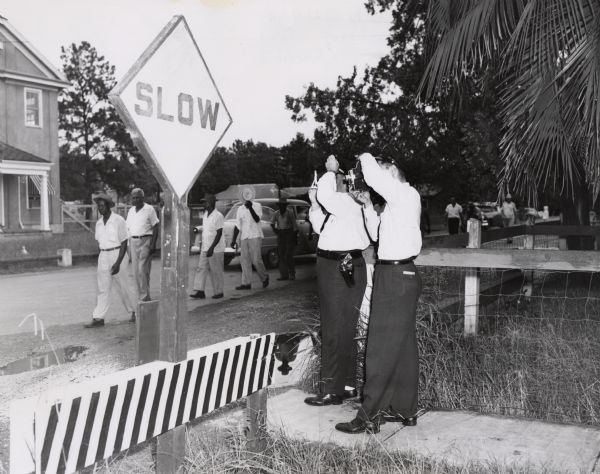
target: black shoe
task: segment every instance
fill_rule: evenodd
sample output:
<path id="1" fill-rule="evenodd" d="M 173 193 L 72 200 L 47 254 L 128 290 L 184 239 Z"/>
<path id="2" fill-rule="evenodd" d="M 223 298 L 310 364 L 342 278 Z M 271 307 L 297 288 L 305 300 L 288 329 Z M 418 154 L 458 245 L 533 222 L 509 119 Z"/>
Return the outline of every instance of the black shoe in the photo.
<path id="1" fill-rule="evenodd" d="M 264 288 L 268 287 L 269 283 L 269 276 L 267 276 L 265 280 L 262 283 L 262 287 Z"/>
<path id="2" fill-rule="evenodd" d="M 132 312 L 130 317 L 129 322 L 133 322 L 132 323 L 136 321 L 136 316 L 135 312 Z"/>
<path id="3" fill-rule="evenodd" d="M 276 279 L 278 280 L 276 281 L 283 281 L 290 280 L 290 278 L 288 277 L 280 277 Z"/>
<path id="4" fill-rule="evenodd" d="M 211 297 L 214 299 L 219 299 L 224 297 L 224 294 L 222 293 L 218 293 L 220 294 L 216 294 Z"/>
<path id="5" fill-rule="evenodd" d="M 379 420 L 367 421 L 357 417 L 349 422 L 339 423 L 335 425 L 335 429 L 342 432 L 350 434 L 355 434 L 365 432 L 372 434 L 377 434 L 380 430 L 380 424 Z"/>
<path id="6" fill-rule="evenodd" d="M 314 406 L 340 405 L 343 401 L 343 397 L 333 394 L 325 394 L 327 395 L 318 394 L 318 395 L 306 398 L 304 402 L 309 405 Z"/>
<path id="7" fill-rule="evenodd" d="M 399 422 L 406 426 L 417 426 L 417 416 L 414 416 L 406 418 L 399 414 L 395 414 L 391 413 L 383 412 L 381 416 L 385 421 L 390 422 Z"/>
<path id="8" fill-rule="evenodd" d="M 191 299 L 192 298 L 199 299 L 205 299 L 206 296 L 204 291 L 200 290 L 196 290 L 194 293 L 190 294 Z"/>
<path id="9" fill-rule="evenodd" d="M 99 319 L 93 318 L 91 323 L 86 324 L 85 323 L 84 328 L 94 328 L 103 327 L 104 325 L 104 319 Z"/>
<path id="10" fill-rule="evenodd" d="M 241 284 L 243 285 L 236 286 L 235 289 L 238 290 L 249 290 L 251 289 L 251 285 L 249 284 L 245 285 Z"/>

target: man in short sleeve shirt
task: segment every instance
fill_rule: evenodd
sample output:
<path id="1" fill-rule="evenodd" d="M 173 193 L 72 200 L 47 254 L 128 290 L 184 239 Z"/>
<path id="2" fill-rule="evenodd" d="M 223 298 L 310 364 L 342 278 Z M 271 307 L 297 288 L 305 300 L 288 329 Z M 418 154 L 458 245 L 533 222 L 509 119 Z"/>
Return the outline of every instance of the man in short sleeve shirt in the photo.
<path id="1" fill-rule="evenodd" d="M 104 319 L 110 305 L 110 290 L 115 286 L 127 311 L 131 316 L 130 321 L 135 321 L 135 309 L 136 297 L 128 276 L 128 259 L 126 258 L 128 238 L 126 223 L 124 219 L 110 210 L 115 204 L 107 194 L 100 194 L 95 199 L 100 217 L 95 226 L 95 237 L 99 245 L 99 251 L 97 270 L 97 302 L 92 315 L 92 322 L 84 327 L 89 328 L 96 328 L 104 326 Z"/>
<path id="2" fill-rule="evenodd" d="M 158 225 L 159 221 L 156 212 L 153 207 L 144 202 L 144 192 L 141 188 L 136 188 L 131 191 L 131 197 L 133 205 L 129 210 L 126 221 L 128 233 L 131 240 L 130 248 L 135 281 L 136 283 L 139 301 L 150 301 L 151 297 L 149 292 L 151 264 L 153 253 L 154 255 L 158 233 Z"/>

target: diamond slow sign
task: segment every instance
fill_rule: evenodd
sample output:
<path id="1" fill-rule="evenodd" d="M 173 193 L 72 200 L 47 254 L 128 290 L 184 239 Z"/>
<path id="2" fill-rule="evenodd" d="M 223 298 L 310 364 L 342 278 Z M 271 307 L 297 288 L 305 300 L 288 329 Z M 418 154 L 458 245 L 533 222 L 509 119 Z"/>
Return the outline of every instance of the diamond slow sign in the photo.
<path id="1" fill-rule="evenodd" d="M 183 16 L 175 16 L 165 27 L 109 95 L 110 99 L 125 122 L 136 144 L 146 158 L 156 177 L 163 186 L 167 186 L 181 199 L 190 188 L 208 161 L 213 151 L 233 121 Z"/>

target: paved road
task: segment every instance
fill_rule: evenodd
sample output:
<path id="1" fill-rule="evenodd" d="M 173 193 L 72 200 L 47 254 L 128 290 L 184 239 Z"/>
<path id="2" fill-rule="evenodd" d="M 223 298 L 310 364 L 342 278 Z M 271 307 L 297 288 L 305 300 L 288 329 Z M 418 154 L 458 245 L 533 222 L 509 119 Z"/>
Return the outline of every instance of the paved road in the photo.
<path id="1" fill-rule="evenodd" d="M 28 314 L 35 313 L 44 323 L 45 327 L 78 323 L 85 323 L 91 320 L 91 313 L 95 304 L 96 290 L 96 275 L 94 266 L 88 265 L 40 272 L 9 275 L 0 275 L 0 335 L 12 334 L 31 331 L 33 327 L 31 319 L 19 328 L 19 324 Z M 233 288 L 241 283 L 241 270 L 235 258 L 225 271 L 225 299 L 232 299 L 243 297 L 258 291 L 264 291 L 255 272 L 252 291 L 238 291 Z M 111 305 L 105 320 L 127 320 L 129 317 L 117 295 L 115 291 L 111 296 Z M 314 259 L 304 258 L 298 261 L 297 276 L 299 280 L 314 278 L 315 274 Z M 152 263 L 151 284 L 151 295 L 158 299 L 160 291 L 160 260 L 156 259 Z M 209 282 L 208 298 L 204 300 L 188 299 L 188 310 L 216 302 L 210 298 L 212 294 Z M 276 280 L 279 275 L 278 270 L 269 270 L 271 282 L 269 288 L 277 288 L 294 282 L 280 282 Z M 191 289 L 197 257 L 193 255 L 190 259 L 189 283 Z"/>

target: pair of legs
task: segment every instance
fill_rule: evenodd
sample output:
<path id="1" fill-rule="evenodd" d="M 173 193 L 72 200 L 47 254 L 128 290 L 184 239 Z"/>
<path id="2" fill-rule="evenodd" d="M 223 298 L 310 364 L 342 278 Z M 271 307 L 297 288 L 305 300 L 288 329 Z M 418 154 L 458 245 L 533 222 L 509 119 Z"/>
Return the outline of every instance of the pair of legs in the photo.
<path id="1" fill-rule="evenodd" d="M 330 394 L 343 398 L 346 384 L 355 388 L 356 370 L 356 343 L 355 338 L 360 308 L 366 286 L 366 264 L 362 257 L 353 259 L 354 271 L 354 286 L 348 286 L 340 272 L 338 261 L 318 256 L 317 261 L 317 271 L 321 326 L 321 394 L 325 395 Z"/>
<path id="2" fill-rule="evenodd" d="M 263 284 L 268 281 L 268 274 L 266 271 L 262 258 L 261 252 L 262 242 L 262 238 L 241 239 L 240 257 L 242 272 L 242 286 L 250 286 L 252 278 L 252 266 L 254 266 L 259 277 Z"/>
<path id="3" fill-rule="evenodd" d="M 283 229 L 278 231 L 278 245 L 279 267 L 280 275 L 282 279 L 294 279 L 295 275 L 294 252 L 296 244 L 296 233 L 291 229 Z"/>
<path id="4" fill-rule="evenodd" d="M 193 290 L 204 292 L 209 273 L 211 278 L 212 287 L 214 295 L 222 295 L 224 286 L 224 252 L 214 252 L 211 257 L 207 257 L 206 251 L 202 251 L 200 254 L 199 261 L 194 280 Z"/>
<path id="5" fill-rule="evenodd" d="M 151 236 L 145 236 L 135 239 L 130 239 L 131 256 L 134 273 L 134 278 L 137 286 L 138 298 L 139 301 L 150 301 L 151 299 L 149 290 L 151 265 L 152 257 L 150 253 L 151 249 L 150 249 L 152 238 Z"/>
<path id="6" fill-rule="evenodd" d="M 118 258 L 119 249 L 107 251 L 101 251 L 98 257 L 97 276 L 97 302 L 92 315 L 93 319 L 100 320 L 104 320 L 105 316 L 108 311 L 110 304 L 110 291 L 115 286 L 127 311 L 130 314 L 135 312 L 137 297 L 133 288 L 130 282 L 129 273 L 129 265 L 126 257 L 121 262 L 119 272 L 115 275 L 111 275 L 111 268 Z"/>
<path id="7" fill-rule="evenodd" d="M 448 218 L 448 227 L 449 233 L 450 235 L 457 234 L 459 233 L 460 225 L 460 218 Z"/>

